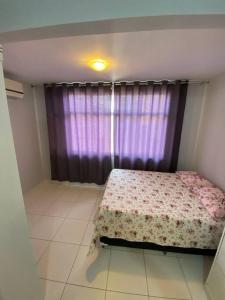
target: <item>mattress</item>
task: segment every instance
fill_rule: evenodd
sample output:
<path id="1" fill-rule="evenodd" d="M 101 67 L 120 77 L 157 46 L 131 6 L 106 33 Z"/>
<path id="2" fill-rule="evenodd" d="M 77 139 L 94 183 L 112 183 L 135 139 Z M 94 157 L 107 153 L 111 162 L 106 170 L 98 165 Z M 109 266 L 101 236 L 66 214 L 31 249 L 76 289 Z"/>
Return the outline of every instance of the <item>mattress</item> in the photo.
<path id="1" fill-rule="evenodd" d="M 111 173 L 109 177 L 96 221 L 96 237 L 106 236 L 110 238 L 118 238 L 130 241 L 155 243 L 161 245 L 178 247 L 208 249 L 216 249 L 219 243 L 225 223 L 225 221 L 217 219 L 213 219 L 198 199 L 182 182 L 176 174 L 172 173 L 167 173 L 114 169 Z"/>

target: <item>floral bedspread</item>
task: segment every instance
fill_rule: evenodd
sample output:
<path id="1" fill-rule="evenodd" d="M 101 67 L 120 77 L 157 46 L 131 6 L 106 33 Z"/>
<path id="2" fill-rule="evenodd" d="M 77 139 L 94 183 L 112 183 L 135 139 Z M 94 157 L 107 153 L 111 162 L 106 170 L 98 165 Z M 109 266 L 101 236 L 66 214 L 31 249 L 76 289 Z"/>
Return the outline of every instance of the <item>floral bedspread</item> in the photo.
<path id="1" fill-rule="evenodd" d="M 96 237 L 105 236 L 112 238 L 119 238 L 131 241 L 141 241 L 176 247 L 211 249 L 216 249 L 218 245 L 225 223 L 225 221 L 213 219 L 201 203 L 193 193 L 189 191 L 176 174 L 115 169 L 111 173 L 108 180 L 106 188 L 96 221 Z"/>

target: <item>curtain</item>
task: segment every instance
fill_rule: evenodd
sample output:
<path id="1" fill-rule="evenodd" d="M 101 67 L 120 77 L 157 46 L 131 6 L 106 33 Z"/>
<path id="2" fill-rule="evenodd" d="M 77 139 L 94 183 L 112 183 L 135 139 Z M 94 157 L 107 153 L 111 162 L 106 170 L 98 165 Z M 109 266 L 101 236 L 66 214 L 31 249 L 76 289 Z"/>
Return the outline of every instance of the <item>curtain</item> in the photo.
<path id="1" fill-rule="evenodd" d="M 163 82 L 162 84 L 151 82 L 144 84 L 137 83 L 131 84 L 123 83 L 120 85 L 115 85 L 114 92 L 114 167 L 119 168 L 141 170 L 165 171 L 172 172 L 176 171 L 180 141 L 187 90 L 187 84 L 181 84 L 179 81 L 174 83 Z"/>
<path id="2" fill-rule="evenodd" d="M 63 180 L 101 184 L 105 183 L 111 169 L 111 86 L 102 84 L 94 85 L 88 84 L 84 85 L 74 84 L 68 85 L 65 84 L 61 85 L 45 85 L 45 92 L 49 137 L 51 167 L 52 179 L 59 180 Z"/>

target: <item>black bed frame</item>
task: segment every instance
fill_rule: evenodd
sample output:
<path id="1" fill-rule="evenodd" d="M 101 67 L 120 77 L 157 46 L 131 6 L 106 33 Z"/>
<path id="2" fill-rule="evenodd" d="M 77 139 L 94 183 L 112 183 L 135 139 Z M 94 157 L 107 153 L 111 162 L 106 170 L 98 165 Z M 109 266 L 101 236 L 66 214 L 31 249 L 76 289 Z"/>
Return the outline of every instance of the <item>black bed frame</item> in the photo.
<path id="1" fill-rule="evenodd" d="M 128 247 L 133 248 L 147 249 L 154 250 L 158 250 L 164 252 L 164 253 L 169 252 L 176 252 L 190 254 L 204 255 L 213 256 L 216 254 L 216 249 L 209 249 L 189 248 L 176 247 L 168 246 L 163 246 L 152 243 L 144 242 L 135 242 L 127 241 L 123 239 L 111 238 L 105 237 L 107 236 L 104 236 L 100 237 L 100 242 L 104 244 L 116 246 Z"/>

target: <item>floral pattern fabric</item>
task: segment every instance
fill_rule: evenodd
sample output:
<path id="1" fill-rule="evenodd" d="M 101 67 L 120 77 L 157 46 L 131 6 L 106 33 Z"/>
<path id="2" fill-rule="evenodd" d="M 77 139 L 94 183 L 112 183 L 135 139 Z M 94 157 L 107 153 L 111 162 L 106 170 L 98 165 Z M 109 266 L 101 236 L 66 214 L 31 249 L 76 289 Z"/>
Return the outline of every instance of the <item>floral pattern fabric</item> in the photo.
<path id="1" fill-rule="evenodd" d="M 214 183 L 213 185 L 211 182 L 204 178 L 202 176 L 195 172 L 189 171 L 179 171 L 175 173 L 180 177 L 180 178 L 183 183 L 195 193 L 200 187 L 214 187 Z"/>
<path id="2" fill-rule="evenodd" d="M 201 201 L 209 213 L 212 217 L 217 218 L 225 218 L 225 193 L 220 190 L 219 188 L 207 187 L 203 187 L 198 190 L 197 196 Z"/>
<path id="3" fill-rule="evenodd" d="M 225 223 L 225 221 L 213 219 L 201 202 L 185 185 L 177 174 L 114 169 L 111 173 L 108 180 L 106 188 L 96 221 L 96 237 L 105 236 L 112 238 L 119 238 L 132 241 L 148 242 L 168 246 L 191 248 L 216 249 L 218 245 Z"/>

